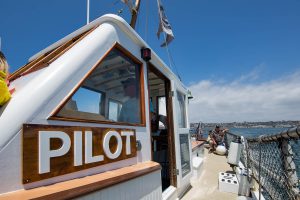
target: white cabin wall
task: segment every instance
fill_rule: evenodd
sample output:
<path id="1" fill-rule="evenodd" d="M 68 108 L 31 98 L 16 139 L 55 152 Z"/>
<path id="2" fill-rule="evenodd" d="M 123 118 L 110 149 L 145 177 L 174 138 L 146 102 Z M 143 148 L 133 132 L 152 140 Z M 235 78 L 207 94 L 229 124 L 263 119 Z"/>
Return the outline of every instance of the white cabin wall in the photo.
<path id="1" fill-rule="evenodd" d="M 101 199 L 106 200 L 121 200 L 119 199 L 126 200 L 161 200 L 162 196 L 162 191 L 160 177 L 160 171 L 158 171 L 121 183 L 89 194 L 73 199 L 76 200 L 97 200 Z"/>
<path id="2" fill-rule="evenodd" d="M 1 193 L 13 191 L 24 187 L 21 182 L 22 181 L 21 172 L 22 168 L 21 149 L 21 132 L 17 133 L 22 127 L 23 123 L 81 126 L 101 127 L 122 128 L 134 128 L 136 131 L 136 137 L 142 144 L 142 149 L 137 153 L 137 157 L 97 167 L 90 169 L 45 180 L 25 185 L 26 188 L 36 187 L 42 185 L 49 184 L 78 177 L 94 174 L 135 164 L 138 162 L 143 162 L 151 160 L 151 149 L 149 127 L 136 127 L 120 125 L 116 125 L 89 123 L 71 122 L 47 120 L 50 115 L 57 107 L 76 86 L 83 77 L 97 62 L 115 43 L 116 41 L 126 48 L 139 58 L 140 47 L 134 43 L 119 30 L 118 27 L 112 24 L 107 23 L 100 26 L 60 57 L 52 63 L 48 67 L 28 75 L 31 79 L 25 77 L 20 79 L 15 82 L 15 86 L 19 86 L 17 91 L 2 115 L 0 123 L 5 131 L 4 135 L 6 134 L 11 135 L 9 139 L 6 143 L 14 137 L 18 138 L 18 143 L 12 142 L 2 149 L 0 153 L 1 165 L 1 180 L 10 180 L 5 182 L 1 181 Z M 146 76 L 146 70 L 144 67 L 144 77 L 145 86 L 144 90 L 147 91 Z M 145 105 L 148 105 L 148 95 L 146 92 L 145 101 Z M 146 123 L 149 121 L 149 117 L 146 113 Z M 146 112 L 149 113 L 148 106 L 145 106 Z M 3 141 L 6 138 L 2 135 L 4 138 L 2 142 L 3 148 L 5 144 Z M 28 80 L 27 84 L 21 84 L 22 82 Z M 10 178 L 12 173 L 14 178 Z M 15 116 L 18 112 L 18 117 Z M 7 123 L 9 121 L 14 123 Z"/>
<path id="3" fill-rule="evenodd" d="M 140 57 L 140 51 L 141 47 L 137 44 L 115 24 L 103 24 L 58 59 L 49 66 L 49 71 L 52 68 L 64 68 L 60 65 L 66 65 L 63 67 L 74 68 L 73 63 L 79 63 L 82 65 L 77 66 L 77 72 L 75 69 L 73 76 L 69 76 L 63 85 L 64 87 L 59 90 L 47 104 L 40 110 L 38 115 L 30 123 L 47 124 L 74 125 L 98 127 L 125 128 L 132 128 L 136 129 L 137 140 L 140 140 L 143 148 L 139 154 L 138 161 L 143 162 L 151 160 L 151 146 L 149 122 L 149 107 L 147 78 L 147 65 Z M 143 77 L 144 81 L 145 101 L 146 127 L 142 127 L 118 125 L 101 124 L 95 123 L 63 122 L 55 122 L 47 119 L 50 115 L 57 107 L 76 86 L 81 79 L 90 71 L 91 67 L 95 65 L 100 58 L 115 44 L 115 41 L 119 43 L 143 63 L 144 71 Z M 77 58 L 70 63 L 66 64 L 64 63 L 75 57 Z M 108 34 L 110 36 L 106 36 L 108 27 L 111 30 Z M 66 73 L 68 72 L 62 71 L 59 73 Z M 84 53 L 82 56 L 77 55 Z M 100 52 L 98 54 L 93 52 Z"/>
<path id="4" fill-rule="evenodd" d="M 21 130 L 11 141 L 6 147 L 6 148 L 1 151 L 0 156 L 0 170 L 1 168 L 0 177 L 0 194 L 21 189 L 23 188 L 22 181 L 22 172 L 21 165 L 22 167 L 21 159 L 22 161 L 21 148 Z"/>
<path id="5" fill-rule="evenodd" d="M 22 124 L 31 121 L 45 106 L 60 91 L 62 86 L 69 84 L 70 79 L 78 81 L 79 75 L 77 72 L 86 72 L 90 69 L 88 67 L 82 68 L 82 66 L 91 66 L 95 64 L 97 58 L 101 57 L 112 45 L 116 39 L 114 36 L 115 35 L 115 29 L 109 24 L 103 24 L 68 51 L 49 66 L 44 69 L 37 77 L 33 79 L 20 90 L 16 92 L 16 93 L 9 103 L 1 117 L 0 126 L 5 132 L 0 135 L 0 150 L 8 143 L 21 128 Z M 93 53 L 94 52 L 99 52 L 99 54 Z M 85 48 L 87 44 L 89 48 Z M 18 113 L 18 117 L 16 117 L 16 113 Z M 97 43 L 93 41 L 98 41 Z"/>
<path id="6" fill-rule="evenodd" d="M 148 46 L 133 34 L 128 27 L 128 25 L 119 24 L 117 25 L 111 22 L 105 22 L 84 38 L 47 67 L 18 79 L 12 83 L 17 89 L 1 116 L 0 125 L 1 129 L 6 131 L 0 134 L 0 193 L 13 191 L 24 187 L 22 184 L 21 133 L 22 124 L 28 123 L 75 126 L 107 127 L 116 128 L 134 128 L 136 131 L 136 138 L 141 141 L 142 147 L 136 158 L 129 159 L 73 173 L 34 183 L 26 187 L 34 187 L 97 173 L 151 160 L 151 144 L 149 118 L 149 103 L 147 77 L 147 65 L 140 57 L 140 48 Z M 144 73 L 143 76 L 144 81 L 146 126 L 142 127 L 89 123 L 59 121 L 57 120 L 47 120 L 51 114 L 58 106 L 72 91 L 83 77 L 97 62 L 117 41 L 137 58 L 143 62 Z M 153 52 L 151 63 L 169 79 L 178 82 L 179 80 Z M 175 139 L 176 146 L 178 146 L 178 135 Z M 181 155 L 177 147 L 176 154 Z M 177 113 L 173 104 L 174 114 Z"/>

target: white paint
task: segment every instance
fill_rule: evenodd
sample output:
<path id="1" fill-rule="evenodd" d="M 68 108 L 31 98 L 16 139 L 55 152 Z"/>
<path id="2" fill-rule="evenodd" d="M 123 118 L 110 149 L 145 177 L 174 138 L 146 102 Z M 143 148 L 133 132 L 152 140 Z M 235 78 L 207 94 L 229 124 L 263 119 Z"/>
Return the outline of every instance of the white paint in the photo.
<path id="1" fill-rule="evenodd" d="M 193 170 L 193 175 L 192 179 L 194 180 L 198 180 L 200 176 L 202 167 L 203 165 L 203 158 L 199 157 L 193 157 L 192 163 L 193 165 L 192 164 L 193 168 L 192 166 Z"/>
<path id="2" fill-rule="evenodd" d="M 59 131 L 39 131 L 39 146 L 38 144 L 39 152 L 39 174 L 50 172 L 50 158 L 57 157 L 61 156 L 65 154 L 69 151 L 71 145 L 71 141 L 69 137 L 66 133 Z M 50 149 L 50 140 L 54 138 L 57 138 L 61 140 L 62 140 L 62 145 L 59 149 L 53 150 Z"/>
<path id="3" fill-rule="evenodd" d="M 131 153 L 131 148 L 130 137 L 134 135 L 135 134 L 131 131 L 123 131 L 122 130 L 121 135 L 126 137 L 126 155 L 130 155 Z"/>
<path id="4" fill-rule="evenodd" d="M 162 200 L 162 194 L 160 170 L 126 181 L 103 189 L 98 191 L 92 192 L 73 199 L 76 200 L 97 200 L 101 199 L 106 200 L 106 199 L 119 200 Z M 168 200 L 172 200 L 169 197 Z"/>
<path id="5" fill-rule="evenodd" d="M 235 174 L 232 174 L 224 172 L 219 172 L 218 185 L 219 191 L 222 192 L 229 192 L 233 193 L 238 194 L 239 187 L 239 183 Z"/>
<path id="6" fill-rule="evenodd" d="M 74 131 L 74 166 L 78 166 L 82 165 L 82 132 L 80 131 Z"/>
<path id="7" fill-rule="evenodd" d="M 114 131 L 110 131 L 105 134 L 103 141 L 103 148 L 105 153 L 107 157 L 111 159 L 115 159 L 120 156 L 120 155 L 122 151 L 122 139 L 118 132 Z M 117 148 L 115 152 L 113 153 L 111 152 L 109 144 L 111 137 L 115 137 L 117 140 Z"/>
<path id="8" fill-rule="evenodd" d="M 125 166 L 130 166 L 136 164 L 137 164 L 137 159 L 134 157 L 128 159 L 115 162 L 106 164 L 99 166 L 79 171 L 72 173 L 59 176 L 51 178 L 38 181 L 24 185 L 21 182 L 21 175 L 19 176 L 19 180 L 21 187 L 27 190 L 30 189 L 43 186 L 45 185 L 49 185 L 69 180 L 84 177 L 109 171 L 121 168 Z M 14 191 L 12 190 L 5 190 L 5 192 Z M 20 169 L 19 167 L 20 171 L 21 173 L 21 167 Z M 1 187 L 0 190 L 2 189 Z"/>
<path id="9" fill-rule="evenodd" d="M 90 131 L 85 131 L 85 162 L 86 164 L 91 163 L 102 161 L 104 160 L 104 156 L 103 155 L 93 156 L 92 150 L 93 148 L 93 143 L 92 132 Z"/>
<path id="10" fill-rule="evenodd" d="M 57 99 L 54 98 L 60 93 L 65 95 L 70 93 L 70 88 L 64 87 L 66 85 L 73 88 L 86 73 L 107 51 L 116 41 L 125 47 L 138 58 L 140 57 L 140 47 L 149 47 L 126 22 L 124 19 L 114 15 L 105 15 L 85 26 L 71 34 L 37 54 L 33 59 L 51 50 L 87 30 L 100 24 L 100 26 L 57 59 L 46 68 L 39 70 L 43 73 L 34 72 L 34 77 L 23 84 L 20 84 L 20 88 L 16 88 L 14 96 L 8 104 L 1 116 L 0 125 L 6 131 L 0 134 L 0 150 L 5 146 L 22 127 L 23 123 L 32 121 L 39 113 L 48 108 L 45 105 L 54 99 L 57 107 Z M 152 58 L 151 63 L 167 77 L 180 82 L 163 61 L 152 50 Z M 68 84 L 74 78 L 77 83 Z M 47 113 L 47 118 L 53 111 L 53 109 Z M 9 123 L 14 120 L 14 123 Z M 22 77 L 18 79 L 24 79 Z M 11 83 L 13 85 L 15 81 Z"/>
<path id="11" fill-rule="evenodd" d="M 162 200 L 178 200 L 177 189 L 177 188 L 171 185 L 166 189 L 165 189 L 163 193 L 162 194 Z"/>
<path id="12" fill-rule="evenodd" d="M 99 127 L 120 128 L 134 128 L 136 131 L 136 138 L 141 141 L 143 147 L 141 151 L 137 152 L 137 157 L 124 160 L 85 170 L 24 185 L 29 188 L 41 186 L 98 173 L 131 165 L 137 162 L 143 162 L 151 160 L 151 144 L 149 118 L 149 108 L 146 106 L 146 127 L 138 127 L 118 125 L 60 121 L 48 120 L 54 110 L 76 86 L 80 80 L 84 77 L 96 62 L 103 57 L 110 48 L 117 42 L 131 52 L 135 57 L 140 58 L 140 47 L 149 47 L 131 27 L 120 17 L 113 15 L 106 15 L 101 17 L 71 34 L 42 51 L 30 59 L 33 59 L 59 46 L 74 37 L 94 27 L 100 25 L 98 27 L 47 67 L 19 78 L 11 83 L 12 86 L 16 86 L 16 91 L 11 100 L 7 105 L 0 118 L 0 127 L 4 130 L 0 135 L 0 157 L 9 157 L 10 155 L 6 149 L 15 149 L 16 146 L 11 147 L 10 141 L 17 136 L 19 137 L 22 124 L 27 123 L 58 125 Z M 168 78 L 181 84 L 177 77 L 157 55 L 153 50 L 152 55 L 151 63 Z M 14 179 L 9 182 L 1 181 L 0 187 L 1 193 L 13 191 L 13 187 L 17 185 L 23 186 L 20 179 Z M 1 168 L 1 174 L 17 174 L 22 171 L 19 159 L 17 165 L 10 165 L 9 170 L 6 168 Z M 149 105 L 148 104 L 147 92 L 145 94 L 145 105 Z M 146 81 L 146 69 L 142 78 Z M 148 92 L 146 83 L 144 90 Z M 141 60 L 144 66 L 146 66 L 145 62 Z M 175 132 L 177 131 L 175 126 Z"/>
<path id="13" fill-rule="evenodd" d="M 172 98 L 172 102 L 174 117 L 173 115 L 174 131 L 175 146 L 180 147 L 180 140 L 179 138 L 181 134 L 189 134 L 189 126 L 187 118 L 188 114 L 187 109 L 187 90 L 179 82 L 172 80 L 171 81 L 171 90 L 175 92 L 173 93 L 175 94 Z M 183 195 L 188 188 L 190 184 L 190 180 L 192 176 L 192 170 L 191 168 L 190 172 L 183 177 L 182 176 L 181 155 L 180 148 L 175 148 L 176 160 L 176 167 L 179 171 L 179 173 L 177 176 L 177 192 L 178 196 L 179 196 Z M 186 107 L 185 111 L 186 127 L 184 128 L 180 128 L 177 122 L 178 122 L 178 117 L 181 113 L 177 105 L 176 106 L 177 96 L 177 91 L 185 95 L 186 95 L 185 100 L 185 107 Z M 190 138 L 189 139 L 189 149 L 190 163 L 192 167 L 191 159 L 192 160 L 192 153 Z"/>
<path id="14" fill-rule="evenodd" d="M 20 133 L 15 137 L 13 139 L 10 143 L 8 147 L 3 150 L 0 154 L 0 170 L 1 168 L 0 177 L 0 194 L 12 191 L 23 189 L 22 178 L 21 162 L 22 158 L 21 151 L 22 153 L 21 146 L 22 143 L 21 130 Z"/>

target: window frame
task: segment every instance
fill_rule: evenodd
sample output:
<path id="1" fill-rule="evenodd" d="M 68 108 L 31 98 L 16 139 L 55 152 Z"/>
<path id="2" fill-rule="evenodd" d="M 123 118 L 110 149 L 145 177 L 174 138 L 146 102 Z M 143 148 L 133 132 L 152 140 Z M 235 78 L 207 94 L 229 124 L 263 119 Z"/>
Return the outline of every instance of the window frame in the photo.
<path id="1" fill-rule="evenodd" d="M 96 123 L 101 124 L 123 125 L 134 126 L 139 126 L 146 127 L 145 104 L 145 94 L 144 89 L 145 85 L 144 74 L 144 68 L 143 63 L 126 49 L 120 44 L 118 42 L 114 42 L 116 43 L 105 53 L 103 57 L 99 59 L 96 63 L 89 71 L 78 83 L 72 90 L 53 111 L 48 119 L 49 120 L 69 121 L 74 122 Z M 140 83 L 139 81 L 140 93 L 140 111 L 141 123 L 118 122 L 111 121 L 107 120 L 93 120 L 83 119 L 68 117 L 62 117 L 57 115 L 59 112 L 72 97 L 82 86 L 84 82 L 92 73 L 105 59 L 110 52 L 114 50 L 115 49 L 119 50 L 121 54 L 122 54 L 136 64 L 139 68 L 139 74 L 136 75 L 139 76 Z"/>

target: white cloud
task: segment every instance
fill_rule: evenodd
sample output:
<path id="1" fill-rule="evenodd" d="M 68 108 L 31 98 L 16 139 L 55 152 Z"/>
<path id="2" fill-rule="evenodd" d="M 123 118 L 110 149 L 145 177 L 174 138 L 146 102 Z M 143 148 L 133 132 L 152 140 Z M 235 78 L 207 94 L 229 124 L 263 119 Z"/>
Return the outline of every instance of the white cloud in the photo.
<path id="1" fill-rule="evenodd" d="M 258 73 L 254 72 L 247 76 L 243 76 L 229 83 L 221 83 L 208 80 L 204 80 L 191 85 L 189 89 L 194 97 L 190 102 L 189 111 L 190 122 L 196 122 L 200 121 L 207 122 L 230 122 L 253 121 L 300 120 L 300 72 L 297 72 L 291 75 L 286 76 L 279 79 L 261 83 L 259 84 L 250 83 L 246 84 L 245 79 L 255 79 L 258 77 Z"/>

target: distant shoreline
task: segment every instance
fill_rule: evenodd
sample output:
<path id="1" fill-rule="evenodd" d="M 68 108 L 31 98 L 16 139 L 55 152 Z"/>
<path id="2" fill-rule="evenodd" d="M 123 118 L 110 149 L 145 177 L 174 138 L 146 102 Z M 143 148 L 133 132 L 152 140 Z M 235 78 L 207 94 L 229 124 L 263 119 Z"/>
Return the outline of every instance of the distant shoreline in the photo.
<path id="1" fill-rule="evenodd" d="M 300 120 L 295 120 L 297 121 L 288 120 L 290 121 L 277 121 L 259 122 L 239 122 L 221 123 L 204 123 L 200 122 L 201 129 L 202 128 L 214 128 L 217 124 L 224 128 L 290 128 L 300 126 Z M 193 128 L 194 128 L 198 127 L 199 123 L 199 122 L 195 123 L 190 123 L 190 127 Z"/>

